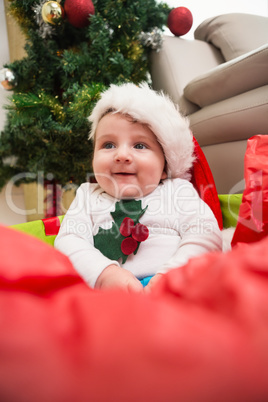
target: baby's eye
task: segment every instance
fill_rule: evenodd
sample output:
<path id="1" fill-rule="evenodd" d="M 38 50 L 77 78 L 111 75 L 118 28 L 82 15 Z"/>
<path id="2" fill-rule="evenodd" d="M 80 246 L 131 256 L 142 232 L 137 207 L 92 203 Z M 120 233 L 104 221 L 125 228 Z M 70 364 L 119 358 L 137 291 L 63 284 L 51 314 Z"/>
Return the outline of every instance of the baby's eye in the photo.
<path id="1" fill-rule="evenodd" d="M 114 144 L 110 142 L 108 142 L 104 144 L 103 147 L 105 149 L 110 149 L 114 148 Z"/>
<path id="2" fill-rule="evenodd" d="M 139 149 L 147 149 L 147 146 L 146 145 L 142 143 L 139 143 L 135 145 L 134 148 Z"/>

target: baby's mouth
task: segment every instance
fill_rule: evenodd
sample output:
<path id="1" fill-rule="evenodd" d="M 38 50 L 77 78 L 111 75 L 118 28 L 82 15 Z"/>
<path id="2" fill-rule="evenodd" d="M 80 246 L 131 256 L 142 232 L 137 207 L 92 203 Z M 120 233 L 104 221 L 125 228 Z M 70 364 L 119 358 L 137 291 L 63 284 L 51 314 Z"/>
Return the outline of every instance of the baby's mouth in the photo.
<path id="1" fill-rule="evenodd" d="M 128 172 L 118 172 L 114 173 L 114 175 L 121 176 L 127 176 L 134 175 L 134 173 Z"/>

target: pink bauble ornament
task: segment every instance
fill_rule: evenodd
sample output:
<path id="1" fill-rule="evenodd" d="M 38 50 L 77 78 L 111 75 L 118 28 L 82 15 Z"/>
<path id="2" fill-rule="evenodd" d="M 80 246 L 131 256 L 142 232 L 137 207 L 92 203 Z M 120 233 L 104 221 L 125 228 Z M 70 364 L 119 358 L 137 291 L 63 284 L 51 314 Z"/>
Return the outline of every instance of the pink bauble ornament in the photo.
<path id="1" fill-rule="evenodd" d="M 91 0 L 66 0 L 64 4 L 64 9 L 68 20 L 70 24 L 77 28 L 81 28 L 86 27 L 90 23 L 89 19 L 90 15 L 94 15 L 95 11 L 94 6 Z"/>
<path id="2" fill-rule="evenodd" d="M 191 29 L 193 21 L 193 17 L 192 14 L 188 8 L 184 7 L 179 7 L 175 8 L 169 13 L 167 25 L 171 32 L 176 36 L 180 36 L 184 35 Z"/>

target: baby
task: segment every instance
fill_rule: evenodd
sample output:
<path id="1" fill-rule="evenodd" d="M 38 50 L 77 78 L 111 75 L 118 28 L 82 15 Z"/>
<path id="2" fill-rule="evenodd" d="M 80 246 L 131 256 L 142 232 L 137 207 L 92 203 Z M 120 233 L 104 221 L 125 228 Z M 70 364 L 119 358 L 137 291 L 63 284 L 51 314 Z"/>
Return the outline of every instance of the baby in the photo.
<path id="1" fill-rule="evenodd" d="M 112 85 L 102 95 L 89 118 L 92 123 L 90 138 L 94 140 L 93 169 L 97 183 L 84 183 L 78 188 L 76 197 L 66 214 L 55 242 L 55 247 L 68 256 L 78 272 L 91 287 L 100 288 L 120 288 L 130 291 L 143 291 L 143 286 L 140 279 L 153 276 L 144 290 L 151 290 L 160 277 L 169 270 L 184 265 L 191 258 L 213 250 L 222 250 L 222 236 L 215 217 L 207 204 L 203 202 L 189 180 L 189 173 L 194 160 L 193 152 L 194 144 L 187 120 L 183 118 L 169 98 L 152 90 L 145 84 L 138 86 L 130 83 L 118 86 Z"/>

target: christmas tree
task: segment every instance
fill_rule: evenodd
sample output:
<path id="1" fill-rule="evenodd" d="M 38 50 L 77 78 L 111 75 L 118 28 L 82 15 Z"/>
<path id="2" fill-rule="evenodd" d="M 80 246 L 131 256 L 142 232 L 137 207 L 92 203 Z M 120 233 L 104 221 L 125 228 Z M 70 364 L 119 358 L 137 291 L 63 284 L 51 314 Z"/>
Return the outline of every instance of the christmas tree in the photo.
<path id="1" fill-rule="evenodd" d="M 12 90 L 11 102 L 7 106 L 7 121 L 0 138 L 0 188 L 12 177 L 21 174 L 22 180 L 36 180 L 41 171 L 45 178 L 49 176 L 62 186 L 72 180 L 76 185 L 86 180 L 87 175 L 91 170 L 91 144 L 88 140 L 90 126 L 87 118 L 102 90 L 112 83 L 131 82 L 138 83 L 148 79 L 148 56 L 152 47 L 157 47 L 161 41 L 161 31 L 166 24 L 170 8 L 164 3 L 158 3 L 154 0 L 92 0 L 61 0 L 56 1 L 36 0 L 9 0 L 11 14 L 19 24 L 26 37 L 26 56 L 5 66 L 5 86 Z"/>

